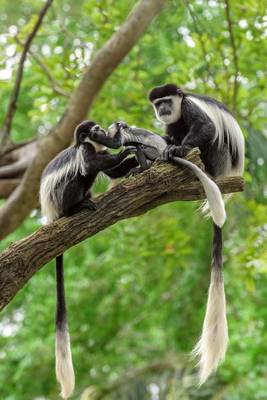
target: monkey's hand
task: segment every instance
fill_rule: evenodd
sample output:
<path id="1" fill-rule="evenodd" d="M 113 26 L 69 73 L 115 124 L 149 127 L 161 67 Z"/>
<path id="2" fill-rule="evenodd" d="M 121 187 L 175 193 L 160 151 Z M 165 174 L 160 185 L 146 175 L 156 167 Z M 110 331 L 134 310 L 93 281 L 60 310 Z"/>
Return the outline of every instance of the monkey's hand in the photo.
<path id="1" fill-rule="evenodd" d="M 128 124 L 124 121 L 119 121 L 117 122 L 119 129 L 128 129 L 130 128 Z"/>
<path id="2" fill-rule="evenodd" d="M 163 160 L 166 161 L 172 161 L 173 157 L 184 157 L 188 154 L 192 147 L 184 145 L 182 146 L 168 145 L 165 149 L 163 153 Z"/>

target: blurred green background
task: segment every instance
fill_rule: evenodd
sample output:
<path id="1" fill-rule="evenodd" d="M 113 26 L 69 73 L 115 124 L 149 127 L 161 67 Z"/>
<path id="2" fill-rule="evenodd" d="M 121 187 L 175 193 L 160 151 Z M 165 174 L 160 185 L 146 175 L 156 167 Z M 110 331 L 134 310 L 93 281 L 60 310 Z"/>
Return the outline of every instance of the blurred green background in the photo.
<path id="1" fill-rule="evenodd" d="M 228 220 L 224 229 L 224 259 L 230 342 L 226 359 L 216 375 L 200 388 L 196 387 L 196 371 L 189 355 L 201 331 L 209 279 L 211 224 L 197 213 L 198 203 L 182 202 L 163 206 L 140 217 L 122 222 L 71 249 L 65 254 L 66 284 L 73 355 L 76 372 L 76 392 L 72 399 L 143 400 L 183 400 L 200 399 L 223 400 L 267 399 L 267 171 L 266 116 L 267 112 L 266 65 L 266 48 L 267 28 L 266 1 L 246 0 L 228 2 L 237 55 L 235 62 L 226 12 L 227 0 L 169 1 L 169 6 L 156 18 L 145 34 L 107 82 L 89 116 L 105 126 L 118 119 L 161 132 L 145 95 L 152 86 L 171 81 L 189 90 L 213 96 L 235 109 L 246 138 L 246 191 L 235 195 L 227 207 Z M 58 391 L 54 371 L 54 307 L 55 294 L 54 261 L 34 276 L 1 315 L 0 328 L 0 398 L 6 400 L 31 400 L 58 399 Z M 123 21 L 136 2 L 132 0 L 55 0 L 32 46 L 32 52 L 40 59 L 64 93 L 71 93 L 88 62 Z M 54 93 L 51 82 L 34 56 L 28 56 L 11 138 L 18 141 L 44 133 L 58 121 L 69 98 Z M 39 0 L 10 1 L 0 0 L 0 86 L 1 96 L 0 123 L 4 117 L 21 49 L 16 37 L 23 41 L 29 32 L 43 3 Z M 10 243 L 31 233 L 41 225 L 38 212 L 32 215 L 20 228 L 0 243 L 1 251 Z M 233 94 L 233 88 L 236 65 L 239 69 L 236 103 Z M 96 192 L 105 190 L 108 184 L 102 180 L 96 185 Z"/>

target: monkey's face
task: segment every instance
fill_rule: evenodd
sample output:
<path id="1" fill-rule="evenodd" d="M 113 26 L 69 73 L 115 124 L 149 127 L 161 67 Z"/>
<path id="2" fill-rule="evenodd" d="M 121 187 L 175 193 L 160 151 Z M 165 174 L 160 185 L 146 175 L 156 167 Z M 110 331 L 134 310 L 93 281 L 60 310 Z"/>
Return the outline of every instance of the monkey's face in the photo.
<path id="1" fill-rule="evenodd" d="M 83 144 L 88 143 L 92 144 L 96 150 L 97 151 L 103 150 L 104 148 L 105 147 L 99 144 L 94 141 L 94 138 L 100 136 L 98 135 L 102 135 L 106 136 L 106 131 L 93 121 L 84 121 L 78 125 L 75 130 L 75 141 L 77 146 L 79 146 Z"/>
<path id="2" fill-rule="evenodd" d="M 96 151 L 100 151 L 105 149 L 106 148 L 102 143 L 101 145 L 101 140 L 104 136 L 104 139 L 107 135 L 106 132 L 100 125 L 96 124 L 91 127 L 90 128 L 87 134 L 87 138 L 86 141 L 91 143 L 95 147 Z"/>
<path id="3" fill-rule="evenodd" d="M 108 136 L 112 138 L 116 135 L 118 134 L 125 133 L 123 132 L 129 128 L 128 124 L 123 121 L 118 121 L 109 126 L 108 131 Z"/>
<path id="4" fill-rule="evenodd" d="M 161 98 L 158 98 L 152 101 L 152 104 L 154 108 L 155 114 L 158 120 L 163 123 L 166 124 L 171 124 L 179 120 L 181 116 L 181 107 L 182 97 L 177 94 L 178 95 L 173 95 L 165 96 Z"/>

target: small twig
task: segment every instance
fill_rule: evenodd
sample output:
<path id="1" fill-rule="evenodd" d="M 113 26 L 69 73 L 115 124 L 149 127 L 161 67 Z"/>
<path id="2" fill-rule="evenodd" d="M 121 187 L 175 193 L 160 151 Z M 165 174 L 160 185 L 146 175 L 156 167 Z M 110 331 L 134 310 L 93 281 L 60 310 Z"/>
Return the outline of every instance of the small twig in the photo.
<path id="1" fill-rule="evenodd" d="M 230 37 L 230 41 L 232 49 L 235 72 L 234 77 L 233 93 L 232 108 L 234 113 L 238 112 L 237 111 L 237 99 L 239 84 L 238 85 L 239 67 L 239 62 L 237 53 L 237 49 L 235 39 L 233 28 L 233 25 L 231 17 L 230 5 L 229 0 L 224 0 L 225 6 L 226 19 L 228 27 Z"/>
<path id="2" fill-rule="evenodd" d="M 30 54 L 32 58 L 33 58 L 43 71 L 45 74 L 49 82 L 51 83 L 53 91 L 57 94 L 62 96 L 69 97 L 70 97 L 70 94 L 62 88 L 61 88 L 59 84 L 53 76 L 49 69 L 40 56 L 36 53 L 29 49 L 28 53 Z M 23 44 L 18 37 L 15 37 L 16 42 L 20 45 L 23 46 Z"/>
<path id="3" fill-rule="evenodd" d="M 205 61 L 207 66 L 207 70 L 210 77 L 213 81 L 217 92 L 220 90 L 219 86 L 211 69 L 211 67 L 210 63 L 208 59 L 209 53 L 207 50 L 205 41 L 203 39 L 203 29 L 199 27 L 199 20 L 197 16 L 194 12 L 191 5 L 188 0 L 184 0 L 185 7 L 186 7 L 190 15 L 195 29 L 198 35 L 198 39 L 200 44 L 200 46 L 202 53 L 203 58 Z M 204 82 L 206 83 L 208 82 L 208 78 L 204 76 Z"/>
<path id="4" fill-rule="evenodd" d="M 40 12 L 37 20 L 31 32 L 28 36 L 25 42 L 24 47 L 19 63 L 17 72 L 14 86 L 11 95 L 6 115 L 4 121 L 3 128 L 1 132 L 1 137 L 2 143 L 8 142 L 13 119 L 17 106 L 17 101 L 20 89 L 26 57 L 32 42 L 37 33 L 37 32 L 41 25 L 43 19 L 45 15 L 53 0 L 47 0 L 44 6 Z"/>

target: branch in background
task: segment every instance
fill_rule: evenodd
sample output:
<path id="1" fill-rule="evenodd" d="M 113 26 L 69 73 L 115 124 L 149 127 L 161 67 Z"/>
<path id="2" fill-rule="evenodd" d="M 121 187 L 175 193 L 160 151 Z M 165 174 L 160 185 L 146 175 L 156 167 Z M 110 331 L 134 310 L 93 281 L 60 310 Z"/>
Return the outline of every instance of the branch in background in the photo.
<path id="1" fill-rule="evenodd" d="M 31 163 L 37 151 L 37 141 L 32 140 L 25 143 L 21 146 L 18 146 L 4 155 L 1 159 L 0 170 L 0 180 L 4 178 L 4 179 L 9 178 L 17 178 L 22 176 Z"/>
<path id="2" fill-rule="evenodd" d="M 235 115 L 237 112 L 237 101 L 239 82 L 238 83 L 239 69 L 239 63 L 236 46 L 234 33 L 233 28 L 233 23 L 232 23 L 230 7 L 229 0 L 224 0 L 225 6 L 226 20 L 227 22 L 231 45 L 232 49 L 233 57 L 235 71 L 234 78 L 233 93 L 232 108 Z"/>
<path id="3" fill-rule="evenodd" d="M 6 199 L 16 188 L 20 183 L 22 181 L 19 179 L 2 179 L 4 180 L 0 180 L 0 199 Z"/>
<path id="4" fill-rule="evenodd" d="M 53 0 L 47 0 L 45 4 L 40 12 L 36 22 L 31 32 L 27 38 L 25 42 L 24 46 L 19 63 L 17 72 L 14 86 L 11 95 L 6 115 L 4 121 L 3 128 L 0 134 L 0 140 L 2 143 L 2 148 L 9 140 L 9 136 L 12 124 L 13 119 L 17 106 L 17 101 L 20 89 L 23 74 L 24 64 L 29 50 L 32 42 L 37 33 L 37 32 L 41 25 L 44 17 L 47 11 L 51 5 Z"/>
<path id="5" fill-rule="evenodd" d="M 44 168 L 51 159 L 60 151 L 69 145 L 72 139 L 74 130 L 77 124 L 85 118 L 95 98 L 108 78 L 123 59 L 129 52 L 147 28 L 155 16 L 161 11 L 162 7 L 166 4 L 167 0 L 141 0 L 134 8 L 123 24 L 97 53 L 91 64 L 86 70 L 80 82 L 73 92 L 66 109 L 58 125 L 51 129 L 50 134 L 38 141 L 38 149 L 36 154 L 32 163 L 24 175 L 21 183 L 8 199 L 0 211 L 0 237 L 3 238 L 19 226 L 37 204 L 40 177 Z"/>
<path id="6" fill-rule="evenodd" d="M 219 94 L 220 88 L 218 84 L 212 71 L 211 66 L 209 60 L 209 53 L 207 50 L 205 40 L 203 40 L 203 34 L 204 30 L 200 27 L 198 26 L 200 25 L 198 17 L 194 12 L 192 7 L 188 0 L 184 0 L 184 3 L 191 17 L 196 32 L 197 32 L 201 50 L 202 52 L 203 60 L 205 60 L 207 66 L 207 70 L 209 77 L 213 80 L 216 90 Z M 204 81 L 207 85 L 208 79 L 209 78 L 205 77 L 204 76 Z"/>
<path id="7" fill-rule="evenodd" d="M 40 56 L 36 53 L 29 49 L 28 53 L 30 54 L 32 58 L 33 58 L 43 71 L 49 82 L 51 83 L 53 91 L 57 94 L 62 96 L 69 97 L 70 97 L 70 93 L 69 93 L 62 88 L 61 88 L 59 84 L 53 76 L 49 69 Z M 20 45 L 23 46 L 23 45 L 19 38 L 15 37 L 16 42 Z"/>
<path id="8" fill-rule="evenodd" d="M 73 246 L 123 219 L 139 215 L 159 205 L 179 200 L 204 199 L 205 195 L 202 186 L 188 169 L 178 167 L 169 163 L 156 161 L 151 168 L 143 173 L 122 182 L 107 192 L 94 199 L 98 209 L 93 212 L 86 210 L 67 218 L 62 218 L 40 229 L 33 234 L 20 241 L 14 243 L 0 255 L 0 310 L 4 308 L 35 273 L 44 265 Z M 238 176 L 217 181 L 222 193 L 230 193 L 243 190 L 243 179 Z M 200 166 L 199 151 L 193 150 L 186 158 Z"/>

